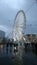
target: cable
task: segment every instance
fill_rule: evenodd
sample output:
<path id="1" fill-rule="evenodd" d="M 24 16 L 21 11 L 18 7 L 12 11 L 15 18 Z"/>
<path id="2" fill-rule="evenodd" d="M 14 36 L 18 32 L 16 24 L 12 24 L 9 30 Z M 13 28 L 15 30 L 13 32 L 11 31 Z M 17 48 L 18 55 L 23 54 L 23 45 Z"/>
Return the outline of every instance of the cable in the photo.
<path id="1" fill-rule="evenodd" d="M 25 12 L 27 13 L 32 7 L 35 3 L 33 3 Z"/>
<path id="2" fill-rule="evenodd" d="M 30 24 L 30 25 L 27 26 L 37 26 L 37 24 L 35 25 Z"/>

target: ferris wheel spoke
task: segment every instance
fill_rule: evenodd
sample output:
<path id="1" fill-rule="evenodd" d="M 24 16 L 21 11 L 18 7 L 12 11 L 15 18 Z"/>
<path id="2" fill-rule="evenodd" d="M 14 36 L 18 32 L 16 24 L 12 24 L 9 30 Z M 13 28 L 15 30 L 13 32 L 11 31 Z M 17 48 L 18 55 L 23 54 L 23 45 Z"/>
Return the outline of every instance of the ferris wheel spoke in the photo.
<path id="1" fill-rule="evenodd" d="M 25 32 L 25 28 L 27 28 L 25 27 L 26 26 L 26 17 L 25 14 L 23 10 L 21 10 L 17 13 L 14 21 L 14 28 L 13 28 L 13 33 L 15 34 L 12 36 L 15 37 L 18 40 L 22 39 L 23 34 L 24 35 Z M 15 36 L 14 36 L 15 35 Z"/>

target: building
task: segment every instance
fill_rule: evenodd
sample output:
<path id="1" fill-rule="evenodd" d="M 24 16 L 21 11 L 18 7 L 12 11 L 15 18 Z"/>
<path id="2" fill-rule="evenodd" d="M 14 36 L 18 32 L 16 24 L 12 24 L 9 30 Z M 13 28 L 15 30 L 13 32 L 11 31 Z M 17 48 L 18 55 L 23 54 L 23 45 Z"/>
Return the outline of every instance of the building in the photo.
<path id="1" fill-rule="evenodd" d="M 1 30 L 0 31 L 0 42 L 1 44 L 4 37 L 5 39 L 5 32 Z"/>
<path id="2" fill-rule="evenodd" d="M 5 36 L 5 32 L 1 30 L 0 31 L 0 38 L 4 38 Z"/>
<path id="3" fill-rule="evenodd" d="M 31 42 L 35 42 L 37 39 L 37 35 L 35 34 L 28 34 L 26 35 L 25 36 L 26 40 L 29 40 Z"/>

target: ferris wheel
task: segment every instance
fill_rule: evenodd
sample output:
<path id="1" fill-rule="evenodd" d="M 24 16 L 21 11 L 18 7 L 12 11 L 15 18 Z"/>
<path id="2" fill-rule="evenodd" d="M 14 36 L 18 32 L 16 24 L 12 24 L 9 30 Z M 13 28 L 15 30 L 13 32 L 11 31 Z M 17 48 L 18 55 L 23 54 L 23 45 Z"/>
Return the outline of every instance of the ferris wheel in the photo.
<path id="1" fill-rule="evenodd" d="M 18 11 L 16 15 L 14 20 L 13 31 L 13 39 L 16 40 L 21 40 L 25 32 L 26 24 L 26 18 L 25 14 L 23 10 L 19 10 L 21 11 Z"/>

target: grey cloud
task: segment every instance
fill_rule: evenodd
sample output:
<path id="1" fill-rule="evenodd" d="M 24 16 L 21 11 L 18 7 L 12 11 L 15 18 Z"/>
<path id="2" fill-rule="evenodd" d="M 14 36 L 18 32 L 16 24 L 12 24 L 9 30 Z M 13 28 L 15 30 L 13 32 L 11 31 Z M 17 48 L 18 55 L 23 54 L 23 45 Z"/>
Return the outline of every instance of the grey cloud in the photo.
<path id="1" fill-rule="evenodd" d="M 12 31 L 12 27 L 14 22 L 14 18 L 15 18 L 16 14 L 20 9 L 23 9 L 25 13 L 26 16 L 26 33 L 37 33 L 37 30 L 36 29 L 37 27 L 34 26 L 32 27 L 30 26 L 31 23 L 33 25 L 37 24 L 37 5 L 34 0 L 22 0 L 23 1 L 23 3 L 21 2 L 21 0 L 20 1 L 18 0 L 19 3 L 18 2 L 17 7 L 15 8 L 13 7 L 13 3 L 12 0 L 2 0 L 0 1 L 0 25 L 4 25 L 8 27 L 9 30 L 11 32 Z M 31 7 L 32 4 L 34 5 Z M 17 4 L 15 3 L 15 5 Z M 29 27 L 27 25 L 29 25 Z M 12 2 L 12 3 L 11 2 Z M 20 3 L 20 4 L 19 4 Z M 33 3 L 34 3 L 34 4 Z M 30 9 L 29 9 L 30 8 Z M 28 10 L 28 11 L 27 10 Z M 26 11 L 27 11 L 27 12 Z M 9 33 L 9 32 L 8 33 Z"/>

